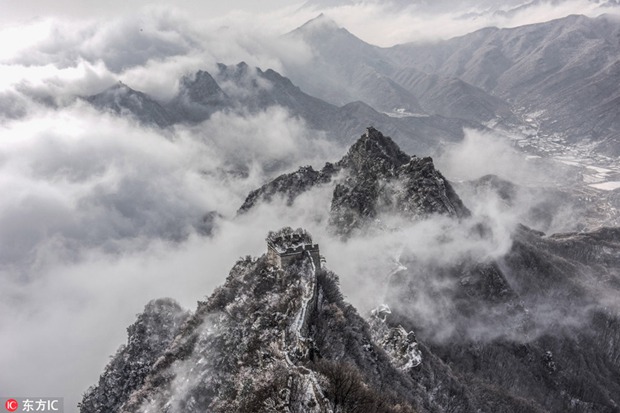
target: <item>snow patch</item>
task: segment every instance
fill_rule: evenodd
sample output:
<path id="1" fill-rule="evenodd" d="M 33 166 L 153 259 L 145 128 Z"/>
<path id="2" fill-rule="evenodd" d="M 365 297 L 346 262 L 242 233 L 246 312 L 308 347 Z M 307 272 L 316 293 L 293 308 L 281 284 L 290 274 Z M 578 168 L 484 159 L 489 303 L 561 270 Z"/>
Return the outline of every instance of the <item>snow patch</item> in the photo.
<path id="1" fill-rule="evenodd" d="M 620 181 L 611 181 L 609 182 L 605 182 L 601 183 L 591 184 L 589 186 L 599 190 L 612 191 L 620 188 Z"/>

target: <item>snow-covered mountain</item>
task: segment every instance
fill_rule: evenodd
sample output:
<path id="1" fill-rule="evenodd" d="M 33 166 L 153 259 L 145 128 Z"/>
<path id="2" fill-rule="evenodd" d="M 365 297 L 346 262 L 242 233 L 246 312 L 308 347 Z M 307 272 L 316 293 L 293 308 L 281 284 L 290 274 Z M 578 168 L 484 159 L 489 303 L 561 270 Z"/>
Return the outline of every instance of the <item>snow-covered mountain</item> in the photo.
<path id="1" fill-rule="evenodd" d="M 318 185 L 335 185 L 331 202 L 331 212 L 330 221 L 335 232 L 344 236 L 349 236 L 356 231 L 365 230 L 368 224 L 375 222 L 385 213 L 391 216 L 420 217 L 435 214 L 443 214 L 460 218 L 470 214 L 445 178 L 435 169 L 431 158 L 408 157 L 392 140 L 373 127 L 369 127 L 364 135 L 353 145 L 342 159 L 334 164 L 329 163 L 320 171 L 316 171 L 310 167 L 303 167 L 293 173 L 281 177 L 250 193 L 239 212 L 246 212 L 259 203 L 269 201 L 276 197 L 285 197 L 288 204 L 292 204 L 299 195 Z M 333 180 L 338 174 L 338 180 Z"/>
<path id="2" fill-rule="evenodd" d="M 98 109 L 110 111 L 121 116 L 133 116 L 139 121 L 145 124 L 150 124 L 162 128 L 168 127 L 174 123 L 176 119 L 165 107 L 154 99 L 143 93 L 132 89 L 128 86 L 120 82 L 97 94 L 86 98 L 86 100 Z"/>
<path id="3" fill-rule="evenodd" d="M 159 127 L 167 127 L 179 123 L 195 124 L 207 119 L 216 112 L 256 113 L 275 106 L 283 108 L 292 116 L 302 119 L 313 130 L 326 133 L 331 140 L 348 144 L 353 141 L 359 130 L 371 124 L 403 139 L 400 143 L 409 150 L 427 152 L 435 150 L 444 142 L 459 141 L 463 136 L 463 128 L 485 129 L 484 125 L 471 121 L 434 115 L 406 116 L 392 116 L 379 112 L 362 101 L 351 102 L 339 107 L 306 93 L 287 78 L 270 69 L 264 71 L 241 63 L 229 66 L 220 64 L 217 73 L 212 75 L 205 71 L 182 77 L 178 94 L 171 101 L 161 102 L 124 84 L 114 86 L 86 99 L 96 107 L 123 116 L 133 117 L 144 124 Z"/>
<path id="4" fill-rule="evenodd" d="M 411 66 L 417 69 L 443 76 L 456 77 L 510 103 L 515 111 L 536 119 L 542 131 L 550 134 L 557 133 L 573 142 L 589 139 L 598 143 L 602 152 L 616 157 L 620 148 L 617 135 L 620 119 L 618 109 L 618 65 L 620 24 L 614 16 L 603 16 L 596 18 L 572 16 L 550 22 L 508 29 L 489 28 L 433 45 L 407 44 L 389 49 L 388 55 L 401 66 Z M 395 78 L 407 81 L 399 72 Z"/>
<path id="5" fill-rule="evenodd" d="M 364 318 L 341 296 L 337 276 L 321 258 L 321 243 L 303 230 L 286 228 L 268 235 L 264 256 L 239 259 L 227 279 L 180 327 L 178 321 L 187 317 L 169 301 L 152 302 L 129 330 L 129 341 L 110 362 L 97 385 L 85 394 L 81 412 L 212 411 L 274 412 L 279 411 L 318 412 L 424 412 L 447 411 L 472 412 L 613 412 L 620 406 L 620 315 L 612 297 L 619 292 L 620 262 L 620 230 L 607 227 L 591 233 L 548 235 L 517 225 L 507 251 L 493 258 L 470 253 L 454 255 L 454 238 L 462 237 L 473 245 L 491 241 L 500 236 L 486 218 L 470 211 L 428 158 L 408 157 L 391 139 L 371 127 L 337 164 L 327 164 L 320 172 L 305 168 L 277 179 L 249 195 L 240 212 L 245 213 L 282 195 L 293 209 L 300 194 L 326 184 L 333 187 L 329 225 L 336 233 L 353 238 L 362 231 L 399 235 L 399 228 L 382 221 L 383 212 L 408 222 L 436 219 L 442 227 L 430 258 L 422 251 L 403 247 L 396 268 L 384 282 L 385 295 L 377 294 L 378 308 Z M 161 347 L 151 348 L 147 331 L 166 337 Z M 153 318 L 162 319 L 167 333 L 144 325 Z"/>
<path id="6" fill-rule="evenodd" d="M 416 115 L 433 114 L 479 122 L 485 122 L 498 118 L 511 119 L 510 106 L 480 89 L 455 77 L 434 75 L 418 70 L 410 65 L 396 64 L 390 59 L 385 50 L 364 42 L 322 14 L 289 34 L 290 37 L 302 39 L 311 46 L 315 54 L 315 63 L 310 67 L 287 67 L 288 75 L 309 93 L 336 104 L 343 100 L 362 100 L 382 112 Z"/>
<path id="7" fill-rule="evenodd" d="M 264 71 L 241 64 L 234 66 L 219 65 L 218 73 L 210 74 L 204 71 L 187 76 L 181 81 L 179 94 L 171 102 L 160 102 L 125 86 L 119 85 L 88 99 L 98 107 L 133 114 L 140 120 L 166 126 L 176 122 L 205 120 L 215 111 L 237 108 L 254 111 L 277 105 L 304 119 L 311 128 L 329 132 L 333 139 L 351 142 L 359 129 L 371 124 L 396 137 L 405 136 L 418 142 L 419 146 L 405 145 L 406 150 L 428 152 L 438 140 L 451 141 L 460 139 L 462 127 L 478 128 L 485 125 L 512 131 L 533 130 L 537 139 L 559 139 L 566 142 L 565 151 L 574 144 L 614 158 L 620 149 L 617 134 L 619 128 L 617 82 L 618 35 L 620 26 L 613 16 L 594 17 L 572 16 L 548 22 L 509 29 L 488 28 L 460 37 L 440 42 L 403 44 L 389 48 L 379 48 L 362 41 L 323 14 L 286 35 L 303 41 L 310 46 L 315 56 L 312 65 L 286 65 L 287 78 L 270 69 Z"/>
<path id="8" fill-rule="evenodd" d="M 415 397 L 407 389 L 415 385 L 406 373 L 410 366 L 396 366 L 373 338 L 370 327 L 349 304 L 345 303 L 339 290 L 337 276 L 316 262 L 309 251 L 313 244 L 309 233 L 284 229 L 268 236 L 269 248 L 284 248 L 258 258 L 247 257 L 236 263 L 224 285 L 216 290 L 208 300 L 199 303 L 197 310 L 183 325 L 173 342 L 163 351 L 146 350 L 148 337 L 138 335 L 134 331 L 143 330 L 144 319 L 157 310 L 148 307 L 129 331 L 129 347 L 134 344 L 150 357 L 136 363 L 123 349 L 115 356 L 97 386 L 90 389 L 81 405 L 81 412 L 200 411 L 227 412 L 295 411 L 303 412 L 350 411 L 414 412 L 410 407 Z M 406 337 L 391 337 L 390 344 L 395 349 L 400 342 L 407 353 L 398 358 L 419 357 L 418 350 Z M 274 255 L 281 254 L 297 246 L 300 252 L 286 264 L 274 260 Z M 129 378 L 135 375 L 132 367 L 120 369 L 118 365 L 127 366 L 127 361 L 148 372 L 134 381 Z M 97 404 L 92 402 L 111 400 L 110 392 L 115 395 L 113 402 Z M 385 326 L 382 332 L 388 335 L 392 328 Z M 124 392 L 117 396 L 120 387 Z"/>
<path id="9" fill-rule="evenodd" d="M 268 234 L 263 256 L 241 258 L 220 287 L 190 315 L 169 299 L 152 301 L 129 329 L 128 343 L 115 354 L 96 385 L 87 391 L 80 406 L 82 412 L 216 411 L 220 412 L 615 412 L 620 406 L 620 229 L 601 225 L 618 220 L 618 190 L 599 193 L 618 176 L 618 56 L 620 25 L 610 15 L 593 18 L 578 16 L 509 29 L 489 28 L 433 44 L 414 43 L 382 48 L 363 42 L 323 14 L 286 35 L 309 46 L 314 56 L 312 65 L 283 64 L 283 75 L 271 69 L 219 64 L 213 72 L 201 71 L 181 77 L 177 95 L 164 103 L 122 84 L 85 99 L 99 109 L 134 118 L 149 127 L 174 129 L 178 124 L 198 128 L 216 113 L 256 114 L 276 105 L 334 143 L 352 145 L 341 159 L 317 170 L 308 165 L 274 178 L 250 192 L 231 221 L 248 219 L 272 208 L 302 217 L 309 207 L 327 212 L 308 224 L 321 229 L 325 244 L 302 229 L 285 228 Z M 508 138 L 533 159 L 554 157 L 576 175 L 545 187 L 524 186 L 490 174 L 470 181 L 449 182 L 429 156 L 462 141 L 465 128 L 497 132 L 496 139 Z M 387 240 L 386 255 L 372 276 L 374 311 L 361 313 L 345 301 L 336 275 L 321 255 L 325 245 L 361 245 L 375 239 Z M 515 2 L 499 10 L 489 3 L 484 13 L 517 13 L 539 4 Z M 546 235 L 559 214 L 571 214 L 570 232 Z M 417 2 L 415 7 L 432 9 L 446 4 Z M 364 126 L 367 132 L 354 141 Z"/>
<path id="10" fill-rule="evenodd" d="M 534 126 L 540 135 L 560 137 L 571 143 L 595 143 L 597 152 L 611 156 L 618 156 L 618 119 L 617 57 L 619 53 L 618 34 L 620 26 L 616 17 L 605 15 L 595 18 L 572 16 L 548 22 L 507 29 L 487 28 L 453 39 L 429 43 L 412 43 L 386 48 L 375 47 L 362 41 L 323 14 L 289 34 L 308 43 L 316 55 L 316 63 L 312 68 L 291 66 L 286 69 L 289 77 L 309 93 L 336 104 L 339 99 L 360 99 L 382 112 L 414 115 L 420 112 L 496 125 L 512 130 L 521 125 Z"/>

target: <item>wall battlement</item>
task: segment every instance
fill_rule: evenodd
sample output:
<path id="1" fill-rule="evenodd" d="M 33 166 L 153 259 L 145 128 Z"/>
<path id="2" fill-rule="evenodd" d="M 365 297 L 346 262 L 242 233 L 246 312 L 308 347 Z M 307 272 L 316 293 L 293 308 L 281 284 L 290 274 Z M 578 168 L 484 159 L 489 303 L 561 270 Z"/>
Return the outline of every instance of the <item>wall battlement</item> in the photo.
<path id="1" fill-rule="evenodd" d="M 282 268 L 289 265 L 300 258 L 307 253 L 312 259 L 316 269 L 319 269 L 321 265 L 319 245 L 313 243 L 312 239 L 309 233 L 301 228 L 296 230 L 288 227 L 274 233 L 270 233 L 266 239 L 268 248 L 267 255 L 269 261 L 275 266 Z"/>

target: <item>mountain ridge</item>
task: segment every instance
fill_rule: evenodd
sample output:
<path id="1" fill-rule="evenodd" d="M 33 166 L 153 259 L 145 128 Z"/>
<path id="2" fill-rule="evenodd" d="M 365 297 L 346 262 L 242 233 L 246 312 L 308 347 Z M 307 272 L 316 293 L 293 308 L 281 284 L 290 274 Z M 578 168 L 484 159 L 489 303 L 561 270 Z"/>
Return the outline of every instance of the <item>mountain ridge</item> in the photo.
<path id="1" fill-rule="evenodd" d="M 339 163 L 327 165 L 322 172 L 303 167 L 299 177 L 277 178 L 267 194 L 289 196 L 294 209 L 295 196 L 344 172 L 344 178 L 335 181 L 332 205 L 338 218 L 352 210 L 360 225 L 333 223 L 348 240 L 387 232 L 399 237 L 399 228 L 379 227 L 370 235 L 350 230 L 373 224 L 375 215 L 364 213 L 375 209 L 382 190 L 390 192 L 389 185 L 377 186 L 378 181 L 402 178 L 414 191 L 402 191 L 403 201 L 385 205 L 392 214 L 401 214 L 401 224 L 437 221 L 440 236 L 435 241 L 436 255 L 428 257 L 420 250 L 403 245 L 396 267 L 384 284 L 385 295 L 374 297 L 378 306 L 365 320 L 343 298 L 336 276 L 319 257 L 319 246 L 305 230 L 284 228 L 267 236 L 266 253 L 257 258 L 244 257 L 235 264 L 225 282 L 185 321 L 159 357 L 150 359 L 139 382 L 120 397 L 110 412 L 160 411 L 271 412 L 281 411 L 334 412 L 378 411 L 387 413 L 448 411 L 501 413 L 561 411 L 572 412 L 612 412 L 620 405 L 620 388 L 615 378 L 620 376 L 620 314 L 610 301 L 620 289 L 620 228 L 608 228 L 589 233 L 547 235 L 518 224 L 512 232 L 510 245 L 498 257 L 467 253 L 444 259 L 455 238 L 462 236 L 470 243 L 494 242 L 496 229 L 467 209 L 455 192 L 453 200 L 445 188 L 451 188 L 429 158 L 408 157 L 389 137 L 370 127 Z M 120 351 L 103 374 L 99 386 L 89 390 L 82 405 L 82 413 L 100 412 L 89 400 L 108 400 L 109 377 L 124 378 L 134 370 L 118 371 Z M 460 203 L 459 210 L 448 209 L 444 197 Z M 425 194 L 428 202 L 420 202 L 419 193 Z M 342 393 L 343 382 L 352 393 Z M 249 196 L 255 204 L 262 198 Z"/>
<path id="2" fill-rule="evenodd" d="M 194 74 L 181 77 L 179 93 L 169 102 L 159 102 L 145 94 L 122 85 L 132 99 L 117 99 L 116 86 L 85 99 L 100 110 L 106 110 L 121 116 L 132 116 L 144 125 L 165 128 L 180 124 L 194 124 L 206 121 L 216 112 L 237 113 L 244 115 L 263 111 L 273 106 L 283 107 L 291 116 L 304 120 L 310 129 L 326 133 L 329 140 L 345 144 L 353 140 L 358 130 L 371 123 L 397 136 L 409 137 L 400 143 L 411 150 L 428 152 L 439 147 L 446 141 L 458 141 L 464 137 L 463 128 L 484 129 L 480 124 L 433 115 L 418 117 L 391 117 L 374 109 L 363 102 L 354 102 L 338 107 L 306 93 L 297 86 L 288 78 L 271 69 L 263 70 L 251 67 L 242 62 L 231 66 L 219 64 L 217 74 L 212 75 L 202 70 Z"/>
<path id="3" fill-rule="evenodd" d="M 285 196 L 287 205 L 292 205 L 298 196 L 318 185 L 328 185 L 338 174 L 343 176 L 334 183 L 331 205 L 330 224 L 336 233 L 348 238 L 353 232 L 361 230 L 371 221 L 379 219 L 382 214 L 394 214 L 401 213 L 411 217 L 422 217 L 434 214 L 445 214 L 449 216 L 464 217 L 470 214 L 448 181 L 436 170 L 430 157 L 423 158 L 411 157 L 404 153 L 390 137 L 384 135 L 373 127 L 368 127 L 366 132 L 351 147 L 341 160 L 333 164 L 328 162 L 322 170 L 316 171 L 311 167 L 302 167 L 298 171 L 281 176 L 250 193 L 239 210 L 240 213 L 246 213 L 261 202 L 269 202 L 276 196 Z"/>

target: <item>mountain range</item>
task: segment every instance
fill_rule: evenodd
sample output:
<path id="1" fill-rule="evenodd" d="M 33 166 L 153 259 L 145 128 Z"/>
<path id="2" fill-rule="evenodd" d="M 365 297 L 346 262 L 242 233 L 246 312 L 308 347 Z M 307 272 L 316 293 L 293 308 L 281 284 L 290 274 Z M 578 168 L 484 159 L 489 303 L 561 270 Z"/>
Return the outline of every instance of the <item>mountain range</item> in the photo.
<path id="1" fill-rule="evenodd" d="M 99 109 L 134 118 L 143 124 L 158 127 L 170 127 L 175 124 L 194 124 L 206 120 L 215 112 L 255 113 L 273 106 L 283 107 L 293 116 L 303 120 L 313 130 L 325 132 L 331 140 L 348 143 L 354 139 L 354 133 L 370 123 L 398 136 L 407 138 L 401 142 L 408 149 L 424 152 L 435 150 L 443 142 L 457 141 L 463 138 L 463 127 L 485 129 L 481 124 L 460 119 L 443 117 L 438 115 L 413 117 L 391 117 L 374 109 L 363 101 L 355 101 L 342 106 L 337 106 L 305 93 L 287 78 L 270 69 L 265 71 L 241 63 L 230 66 L 219 64 L 217 74 L 212 75 L 204 70 L 181 78 L 178 94 L 170 101 L 162 102 L 120 83 L 85 99 Z"/>
<path id="2" fill-rule="evenodd" d="M 454 259 L 426 258 L 420 251 L 404 248 L 397 267 L 385 282 L 385 296 L 377 295 L 377 308 L 364 317 L 342 299 L 337 276 L 314 258 L 320 248 L 306 231 L 287 228 L 268 234 L 265 256 L 244 258 L 237 262 L 224 283 L 189 316 L 169 299 L 151 302 L 128 330 L 128 343 L 116 353 L 97 384 L 88 390 L 81 404 L 81 412 L 197 411 L 246 412 L 431 412 L 448 411 L 471 412 L 614 412 L 620 405 L 620 314 L 613 298 L 620 290 L 620 229 L 605 228 L 589 233 L 547 235 L 517 224 L 508 251 L 495 258 L 463 254 Z M 297 196 L 318 186 L 333 186 L 329 226 L 337 236 L 350 237 L 360 233 L 399 233 L 384 217 L 413 222 L 436 219 L 443 224 L 444 238 L 437 241 L 437 258 L 454 247 L 450 239 L 464 233 L 469 244 L 498 237 L 495 229 L 465 206 L 450 184 L 434 166 L 432 159 L 405 155 L 391 138 L 370 127 L 339 162 L 327 165 L 320 171 L 305 169 L 278 178 L 249 195 L 240 214 L 282 195 L 294 209 Z"/>
<path id="3" fill-rule="evenodd" d="M 217 110 L 243 109 L 251 112 L 275 105 L 283 106 L 294 116 L 304 119 L 310 128 L 327 132 L 332 139 L 351 143 L 360 129 L 371 124 L 398 139 L 405 135 L 409 141 L 398 141 L 408 152 L 425 153 L 435 151 L 441 143 L 461 140 L 463 128 L 484 129 L 488 127 L 510 132 L 529 128 L 529 137 L 564 140 L 564 149 L 578 144 L 610 157 L 617 157 L 620 151 L 617 133 L 620 128 L 618 84 L 620 22 L 612 16 L 605 15 L 595 18 L 572 16 L 548 22 L 507 29 L 487 28 L 457 38 L 431 43 L 412 43 L 382 48 L 365 43 L 323 14 L 284 36 L 304 41 L 314 53 L 313 65 L 288 65 L 284 67 L 287 77 L 269 69 L 252 68 L 243 63 L 233 66 L 218 65 L 217 73 L 197 72 L 180 79 L 179 93 L 171 101 L 161 102 L 121 84 L 87 99 L 97 107 L 132 113 L 140 120 L 161 127 L 180 122 L 201 122 Z M 246 92 L 241 95 L 237 92 L 240 88 Z"/>
<path id="4" fill-rule="evenodd" d="M 448 40 L 380 48 L 364 42 L 322 14 L 284 37 L 307 43 L 314 55 L 312 65 L 285 64 L 280 72 L 239 63 L 184 75 L 174 98 L 163 102 L 122 83 L 83 99 L 100 110 L 132 118 L 146 127 L 174 130 L 185 125 L 199 127 L 218 112 L 251 115 L 277 105 L 311 129 L 348 148 L 341 159 L 318 168 L 306 165 L 271 179 L 249 192 L 232 221 L 251 218 L 261 211 L 284 207 L 291 217 L 310 207 L 327 213 L 306 225 L 320 229 L 317 239 L 301 228 L 275 228 L 267 235 L 264 255 L 238 259 L 224 283 L 190 313 L 168 297 L 151 301 L 128 329 L 128 340 L 112 358 L 97 383 L 85 391 L 80 412 L 403 412 L 618 412 L 620 406 L 620 228 L 603 225 L 618 214 L 619 189 L 606 191 L 605 205 L 597 203 L 592 179 L 620 179 L 619 92 L 620 21 L 611 16 L 570 16 L 554 21 L 506 29 L 488 28 Z M 491 133 L 535 154 L 593 170 L 550 188 L 527 187 L 493 174 L 452 183 L 436 166 L 435 155 L 463 141 L 466 128 Z M 356 308 L 345 300 L 337 275 L 325 259 L 337 245 L 350 248 L 370 243 L 386 248 L 380 264 L 357 275 L 356 284 L 373 286 L 366 296 L 373 308 Z M 546 234 L 560 210 L 574 204 L 588 223 L 571 222 L 570 231 Z M 511 4 L 507 13 L 539 3 Z M 444 3 L 415 2 L 418 7 L 444 7 Z M 579 159 L 611 163 L 606 169 Z M 525 211 L 514 212 L 516 203 L 527 203 Z M 352 259 L 365 263 L 362 250 Z M 320 2 L 308 2 L 307 7 L 322 6 Z"/>
<path id="5" fill-rule="evenodd" d="M 321 15 L 288 35 L 303 39 L 311 46 L 317 57 L 317 63 L 311 68 L 313 75 L 308 74 L 306 67 L 287 68 L 290 78 L 309 93 L 332 102 L 342 99 L 359 99 L 384 112 L 400 111 L 414 114 L 420 111 L 479 122 L 498 124 L 510 129 L 524 120 L 534 118 L 541 133 L 566 137 L 572 142 L 595 141 L 601 152 L 614 156 L 619 155 L 618 130 L 618 89 L 612 86 L 618 82 L 618 66 L 620 22 L 614 17 L 605 15 L 595 18 L 572 16 L 548 22 L 509 29 L 486 28 L 460 37 L 438 42 L 405 44 L 384 48 L 369 45 L 337 25 L 325 15 Z"/>

